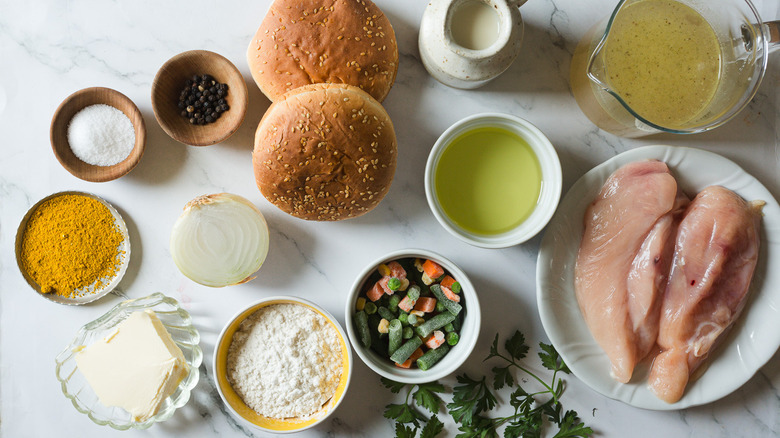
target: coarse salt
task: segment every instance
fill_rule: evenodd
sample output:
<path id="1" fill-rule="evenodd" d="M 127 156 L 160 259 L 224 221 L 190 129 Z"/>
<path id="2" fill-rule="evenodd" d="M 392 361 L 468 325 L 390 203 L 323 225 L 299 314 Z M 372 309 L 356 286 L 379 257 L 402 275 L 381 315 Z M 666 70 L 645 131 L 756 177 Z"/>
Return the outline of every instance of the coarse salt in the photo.
<path id="1" fill-rule="evenodd" d="M 323 316 L 306 306 L 295 304 L 274 304 L 260 309 L 243 321 L 233 337 L 228 354 L 228 379 L 236 392 L 249 407 L 259 414 L 271 418 L 308 418 L 317 413 L 333 397 L 340 381 L 343 370 L 341 346 L 336 329 Z"/>
<path id="2" fill-rule="evenodd" d="M 89 105 L 76 113 L 69 123 L 67 133 L 69 145 L 75 156 L 86 163 L 99 166 L 110 166 L 121 162 L 129 156 L 135 145 L 135 131 L 131 121 L 121 110 L 105 104 Z"/>

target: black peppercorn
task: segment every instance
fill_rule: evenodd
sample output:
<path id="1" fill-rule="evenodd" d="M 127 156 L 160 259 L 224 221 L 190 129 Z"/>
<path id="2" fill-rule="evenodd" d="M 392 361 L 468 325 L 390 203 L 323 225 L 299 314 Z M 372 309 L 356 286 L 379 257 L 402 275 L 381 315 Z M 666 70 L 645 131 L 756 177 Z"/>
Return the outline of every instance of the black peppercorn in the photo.
<path id="1" fill-rule="evenodd" d="M 206 74 L 194 75 L 185 81 L 185 86 L 179 94 L 177 106 L 181 111 L 182 117 L 187 118 L 190 124 L 197 125 L 202 125 L 215 122 L 229 107 L 225 99 L 228 92 L 228 88 L 227 84 L 220 83 L 210 75 Z"/>

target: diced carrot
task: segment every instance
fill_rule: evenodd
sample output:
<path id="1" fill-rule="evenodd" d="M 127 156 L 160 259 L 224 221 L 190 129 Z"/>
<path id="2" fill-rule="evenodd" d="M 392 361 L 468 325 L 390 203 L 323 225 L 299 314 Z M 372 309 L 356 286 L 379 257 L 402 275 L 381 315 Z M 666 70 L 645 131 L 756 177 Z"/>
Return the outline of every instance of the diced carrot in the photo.
<path id="1" fill-rule="evenodd" d="M 436 298 L 430 297 L 420 297 L 414 306 L 414 310 L 423 311 L 421 312 L 429 313 L 434 311 L 436 306 L 437 301 Z"/>
<path id="2" fill-rule="evenodd" d="M 390 270 L 390 276 L 395 277 L 402 281 L 404 279 L 408 276 L 405 270 L 397 261 L 392 261 L 387 264 Z"/>
<path id="3" fill-rule="evenodd" d="M 445 341 L 445 336 L 443 332 L 439 330 L 437 330 L 432 334 L 424 341 L 426 346 L 431 349 L 435 349 L 442 345 Z"/>
<path id="4" fill-rule="evenodd" d="M 385 294 L 391 295 L 395 292 L 389 288 L 388 284 L 389 280 L 393 277 L 388 276 L 384 276 L 377 282 L 380 286 Z"/>
<path id="5" fill-rule="evenodd" d="M 366 292 L 366 294 L 367 298 L 373 302 L 377 301 L 384 293 L 384 291 L 380 285 L 378 281 L 371 289 Z"/>
<path id="6" fill-rule="evenodd" d="M 460 295 L 454 293 L 450 288 L 442 286 L 441 289 L 445 296 L 451 300 L 451 301 L 458 302 L 461 300 Z"/>
<path id="7" fill-rule="evenodd" d="M 424 272 L 429 278 L 434 279 L 438 278 L 444 274 L 444 270 L 440 265 L 435 262 L 431 260 L 426 260 L 423 264 L 423 268 Z"/>
<path id="8" fill-rule="evenodd" d="M 404 368 L 410 368 L 413 362 L 423 355 L 423 350 L 422 352 L 421 348 L 417 348 L 407 360 L 401 364 L 396 364 L 397 367 Z"/>
<path id="9" fill-rule="evenodd" d="M 446 288 L 452 289 L 452 285 L 456 282 L 454 278 L 449 275 L 446 275 L 439 284 L 443 287 L 448 287 Z"/>
<path id="10" fill-rule="evenodd" d="M 411 300 L 407 294 L 398 304 L 399 309 L 400 309 L 406 312 L 410 312 L 414 307 L 416 303 L 416 301 L 415 300 Z"/>

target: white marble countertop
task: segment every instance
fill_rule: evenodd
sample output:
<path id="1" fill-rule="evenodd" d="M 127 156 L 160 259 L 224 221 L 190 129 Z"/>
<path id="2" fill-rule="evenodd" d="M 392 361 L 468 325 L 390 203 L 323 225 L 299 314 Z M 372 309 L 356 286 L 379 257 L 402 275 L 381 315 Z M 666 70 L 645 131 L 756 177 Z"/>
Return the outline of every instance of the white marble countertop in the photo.
<path id="1" fill-rule="evenodd" d="M 526 27 L 522 53 L 505 75 L 474 92 L 447 88 L 430 77 L 421 65 L 417 48 L 417 30 L 426 2 L 419 0 L 376 0 L 393 23 L 399 43 L 400 67 L 395 85 L 384 103 L 394 122 L 399 142 L 399 167 L 389 194 L 376 210 L 360 218 L 336 223 L 312 223 L 289 217 L 267 202 L 255 187 L 250 156 L 255 128 L 269 102 L 251 81 L 244 51 L 271 1 L 120 2 L 0 0 L 0 237 L 0 435 L 7 437 L 71 436 L 270 436 L 241 426 L 227 414 L 212 384 L 211 358 L 216 337 L 228 318 L 248 303 L 272 295 L 294 295 L 317 302 L 343 321 L 344 300 L 354 278 L 369 260 L 401 247 L 419 247 L 437 251 L 453 260 L 473 278 L 482 304 L 483 324 L 478 346 L 459 372 L 488 374 L 490 366 L 482 362 L 496 332 L 506 337 L 519 328 L 532 346 L 547 340 L 536 310 L 535 269 L 540 237 L 503 251 L 474 248 L 449 235 L 436 221 L 425 202 L 423 172 L 427 155 L 436 138 L 452 123 L 468 115 L 489 111 L 506 112 L 528 119 L 546 133 L 558 151 L 563 168 L 564 192 L 587 170 L 624 150 L 646 144 L 683 145 L 707 149 L 733 160 L 766 185 L 776 198 L 780 195 L 780 55 L 776 52 L 759 93 L 736 119 L 711 133 L 689 136 L 662 135 L 638 140 L 621 139 L 597 129 L 579 110 L 569 90 L 569 64 L 576 42 L 591 25 L 612 11 L 613 0 L 531 0 L 521 8 Z M 94 304 L 78 307 L 61 306 L 36 297 L 19 272 L 13 255 L 16 228 L 27 209 L 42 197 L 63 190 L 82 190 L 104 197 L 123 214 L 131 234 L 132 260 L 120 287 L 129 297 L 141 297 L 158 290 L 179 300 L 193 314 L 205 355 L 201 379 L 189 403 L 169 420 L 146 431 L 119 432 L 93 424 L 63 397 L 54 374 L 54 358 L 82 325 L 107 311 L 122 299 L 112 294 Z M 640 410 L 598 395 L 573 376 L 568 376 L 564 407 L 575 410 L 601 436 L 763 437 L 780 435 L 780 362 L 777 355 L 738 391 L 714 403 L 681 411 L 663 412 Z M 265 214 L 271 231 L 271 252 L 257 279 L 246 284 L 223 289 L 204 288 L 182 276 L 171 260 L 168 248 L 170 230 L 185 203 L 196 196 L 226 191 L 251 199 Z M 209 147 L 187 147 L 172 140 L 161 130 L 151 110 L 150 85 L 158 68 L 171 56 L 189 49 L 208 49 L 224 55 L 238 66 L 250 87 L 250 107 L 241 129 L 225 143 Z M 70 93 L 89 86 L 108 86 L 134 99 L 144 116 L 148 132 L 146 152 L 137 168 L 123 178 L 108 183 L 89 183 L 73 177 L 54 159 L 49 142 L 49 125 L 56 106 Z M 381 416 L 385 405 L 398 399 L 380 385 L 379 378 L 357 359 L 348 396 L 329 421 L 298 436 L 391 436 L 393 424 Z M 778 0 L 755 0 L 765 19 L 780 19 Z M 542 371 L 534 354 L 527 361 L 533 369 Z M 455 436 L 455 426 L 448 420 L 446 436 Z"/>

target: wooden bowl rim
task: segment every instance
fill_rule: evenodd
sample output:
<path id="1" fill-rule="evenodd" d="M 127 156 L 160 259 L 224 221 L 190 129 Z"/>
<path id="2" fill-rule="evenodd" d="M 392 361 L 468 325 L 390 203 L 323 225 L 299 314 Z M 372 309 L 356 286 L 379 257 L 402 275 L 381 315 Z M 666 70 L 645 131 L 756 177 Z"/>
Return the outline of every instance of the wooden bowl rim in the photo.
<path id="1" fill-rule="evenodd" d="M 138 164 L 145 150 L 146 134 L 145 122 L 142 113 L 131 99 L 119 91 L 106 87 L 95 86 L 82 89 L 71 94 L 62 101 L 55 111 L 50 126 L 50 143 L 55 156 L 61 165 L 70 173 L 80 179 L 91 182 L 105 182 L 120 178 L 128 173 Z M 70 149 L 67 139 L 67 129 L 70 120 L 64 123 L 65 135 L 64 145 L 58 145 L 55 139 L 55 133 L 58 123 L 62 121 L 63 113 L 74 100 L 82 96 L 99 96 L 102 92 L 113 96 L 119 101 L 123 102 L 124 109 L 111 105 L 102 99 L 98 102 L 85 105 L 75 110 L 71 118 L 79 111 L 88 106 L 102 103 L 113 107 L 123 112 L 132 123 L 135 133 L 135 143 L 128 157 L 121 162 L 110 166 L 98 166 L 83 162 L 83 167 L 75 168 L 66 161 L 59 150 L 64 147 Z"/>
<path id="2" fill-rule="evenodd" d="M 224 141 L 233 135 L 243 123 L 248 105 L 248 90 L 243 76 L 240 71 L 227 57 L 212 51 L 201 49 L 196 49 L 179 53 L 167 60 L 160 68 L 156 74 L 151 87 L 151 97 L 152 107 L 156 120 L 166 134 L 178 142 L 192 146 L 210 146 Z M 201 125 L 207 135 L 196 136 L 189 133 L 176 130 L 160 116 L 162 102 L 158 98 L 161 79 L 164 74 L 183 61 L 189 59 L 201 59 L 212 65 L 220 62 L 227 67 L 228 73 L 240 86 L 235 92 L 236 101 L 230 107 L 230 111 L 236 110 L 239 114 L 234 123 L 215 129 L 219 126 L 215 124 Z M 229 93 L 233 90 L 231 85 Z"/>

